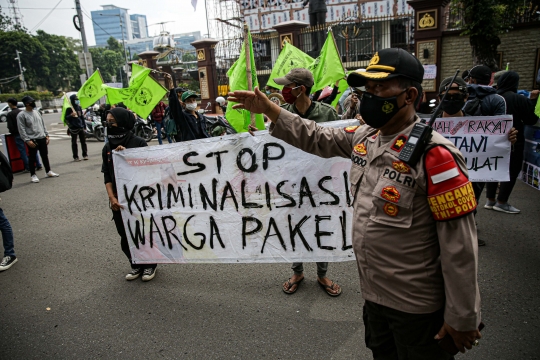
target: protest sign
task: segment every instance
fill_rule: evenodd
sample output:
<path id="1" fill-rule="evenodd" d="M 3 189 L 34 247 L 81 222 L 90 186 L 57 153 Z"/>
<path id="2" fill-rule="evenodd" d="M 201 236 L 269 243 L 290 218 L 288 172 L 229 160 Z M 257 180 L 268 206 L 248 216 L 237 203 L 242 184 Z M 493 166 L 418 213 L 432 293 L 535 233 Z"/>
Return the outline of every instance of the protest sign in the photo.
<path id="1" fill-rule="evenodd" d="M 119 203 L 124 206 L 122 213 L 133 261 L 139 263 L 234 263 L 343 261 L 354 260 L 351 239 L 352 210 L 348 174 L 351 164 L 348 158 L 323 159 L 297 149 L 269 135 L 267 131 L 261 131 L 252 136 L 246 133 L 152 147 L 137 148 L 113 153 Z M 332 126 L 341 127 L 357 124 L 356 120 L 327 123 Z"/>
<path id="2" fill-rule="evenodd" d="M 464 157 L 466 162 L 470 180 L 474 182 L 482 182 L 509 181 L 509 166 L 511 145 L 508 139 L 508 134 L 512 127 L 513 121 L 511 115 L 504 115 L 500 116 L 476 117 L 465 116 L 467 117 L 444 118 L 436 119 L 432 128 L 449 140 L 460 150 Z"/>
<path id="3" fill-rule="evenodd" d="M 540 179 L 540 126 L 525 126 L 524 131 L 525 140 L 524 155 L 522 170 L 520 176 L 523 182 L 537 189 L 540 189 L 539 183 Z"/>

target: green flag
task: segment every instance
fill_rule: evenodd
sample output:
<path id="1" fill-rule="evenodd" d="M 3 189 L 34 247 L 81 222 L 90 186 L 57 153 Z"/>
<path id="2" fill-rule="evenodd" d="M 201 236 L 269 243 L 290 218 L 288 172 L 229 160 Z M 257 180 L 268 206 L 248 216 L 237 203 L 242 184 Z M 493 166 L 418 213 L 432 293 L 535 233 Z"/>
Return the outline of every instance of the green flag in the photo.
<path id="1" fill-rule="evenodd" d="M 129 87 L 133 87 L 136 88 L 140 87 L 147 77 L 148 75 L 151 71 L 151 69 L 145 67 L 137 64 L 132 64 L 132 75 L 129 81 Z"/>
<path id="2" fill-rule="evenodd" d="M 333 101 L 331 105 L 335 108 L 337 105 L 342 95 L 349 87 L 347 80 L 343 79 L 341 79 L 339 83 L 338 89 L 339 89 L 338 95 L 337 95 L 335 100 Z"/>
<path id="3" fill-rule="evenodd" d="M 327 37 L 320 54 L 308 68 L 313 73 L 314 79 L 314 85 L 311 91 L 313 93 L 327 86 L 333 86 L 335 82 L 345 76 L 345 71 L 341 61 L 340 55 L 335 43 L 332 31 L 330 30 Z"/>
<path id="4" fill-rule="evenodd" d="M 266 85 L 276 88 L 281 89 L 284 87 L 275 83 L 273 79 L 282 77 L 286 75 L 291 69 L 296 68 L 308 68 L 311 63 L 315 62 L 313 58 L 292 45 L 290 43 L 286 42 L 280 53 L 272 70 L 272 72 Z"/>
<path id="5" fill-rule="evenodd" d="M 111 104 L 116 104 L 121 102 L 125 103 L 126 102 L 133 97 L 137 89 L 133 87 L 125 88 L 118 88 L 112 87 L 105 85 L 101 86 L 105 90 L 107 98 L 107 103 L 113 105 Z"/>
<path id="6" fill-rule="evenodd" d="M 145 80 L 135 92 L 131 98 L 124 102 L 127 107 L 144 119 L 147 117 L 167 92 L 167 90 L 150 76 L 146 76 Z"/>
<path id="7" fill-rule="evenodd" d="M 79 90 L 77 94 L 82 108 L 86 108 L 93 105 L 97 100 L 105 95 L 105 91 L 102 89 L 103 81 L 99 70 L 96 70 L 90 77 L 83 85 Z"/>
<path id="8" fill-rule="evenodd" d="M 535 112 L 534 110 L 536 116 L 540 117 L 540 100 L 537 100 L 535 108 Z"/>
<path id="9" fill-rule="evenodd" d="M 231 91 L 242 90 L 248 90 L 246 63 L 245 43 L 244 42 L 239 58 L 228 71 L 227 74 Z M 229 101 L 227 107 L 226 118 L 230 125 L 238 132 L 247 132 L 249 124 L 251 123 L 250 112 L 242 109 L 238 110 L 232 109 L 232 107 L 235 103 Z M 256 72 L 251 35 L 248 30 L 248 38 L 250 49 L 251 72 L 253 89 L 258 86 L 258 82 Z M 261 130 L 265 129 L 263 117 L 261 114 L 256 114 L 255 117 L 256 123 L 256 127 Z"/>
<path id="10" fill-rule="evenodd" d="M 69 97 L 66 93 L 64 93 L 64 97 L 62 111 L 61 119 L 64 124 L 64 126 L 68 126 L 67 125 L 65 121 L 65 116 L 67 109 L 72 107 Z"/>

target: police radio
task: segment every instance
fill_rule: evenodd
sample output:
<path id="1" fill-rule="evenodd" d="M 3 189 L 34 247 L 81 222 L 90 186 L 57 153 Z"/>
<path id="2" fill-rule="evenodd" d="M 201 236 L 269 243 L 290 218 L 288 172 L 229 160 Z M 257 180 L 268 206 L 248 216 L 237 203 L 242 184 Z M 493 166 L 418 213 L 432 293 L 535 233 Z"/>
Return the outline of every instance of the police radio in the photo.
<path id="1" fill-rule="evenodd" d="M 403 147 L 399 154 L 399 159 L 411 166 L 415 166 L 424 152 L 427 145 L 432 136 L 432 127 L 435 120 L 438 116 L 441 110 L 441 106 L 449 91 L 446 91 L 437 107 L 432 114 L 428 123 L 423 119 L 418 123 L 415 124 L 409 135 L 406 143 Z M 448 88 L 453 84 L 459 72 L 458 68 Z"/>

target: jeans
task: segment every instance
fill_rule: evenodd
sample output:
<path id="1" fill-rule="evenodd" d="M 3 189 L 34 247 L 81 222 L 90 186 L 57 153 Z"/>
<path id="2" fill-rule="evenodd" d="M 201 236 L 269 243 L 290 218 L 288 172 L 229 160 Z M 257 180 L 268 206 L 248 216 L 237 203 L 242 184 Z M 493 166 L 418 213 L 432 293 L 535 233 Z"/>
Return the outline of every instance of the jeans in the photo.
<path id="1" fill-rule="evenodd" d="M 117 231 L 121 238 L 121 248 L 130 263 L 130 264 L 133 269 L 138 268 L 156 268 L 158 264 L 144 264 L 138 265 L 133 263 L 131 258 L 131 254 L 125 228 L 120 211 L 113 211 L 113 219 L 116 225 Z"/>
<path id="2" fill-rule="evenodd" d="M 374 360 L 450 360 L 455 358 L 442 349 L 434 338 L 444 323 L 444 307 L 434 313 L 424 314 L 413 314 L 400 311 L 365 300 L 363 311 L 363 320 L 365 328 L 365 345 L 372 351 Z"/>
<path id="3" fill-rule="evenodd" d="M 155 121 L 155 126 L 157 130 L 157 134 L 158 142 L 161 146 L 163 144 L 162 139 L 162 122 L 160 121 Z"/>
<path id="4" fill-rule="evenodd" d="M 500 203 L 505 203 L 507 202 L 515 184 L 521 170 L 522 162 L 523 162 L 524 144 L 518 144 L 516 143 L 510 155 L 509 176 L 510 180 L 506 182 L 500 182 L 499 192 L 496 200 Z M 497 189 L 499 182 L 491 182 L 486 184 L 486 196 L 488 199 L 495 198 Z"/>
<path id="5" fill-rule="evenodd" d="M 74 160 L 75 159 L 79 159 L 78 154 L 77 137 L 80 139 L 82 152 L 82 156 L 85 157 L 87 156 L 87 149 L 86 138 L 84 129 L 80 129 L 80 131 L 76 134 L 70 132 L 71 136 L 72 152 Z"/>
<path id="6" fill-rule="evenodd" d="M 29 147 L 29 168 L 31 176 L 35 175 L 35 165 L 37 153 L 39 151 L 47 174 L 51 170 L 49 162 L 48 155 L 47 138 L 42 138 L 40 139 L 34 139 L 32 140 L 36 146 L 35 148 Z"/>
<path id="7" fill-rule="evenodd" d="M 327 271 L 328 267 L 328 262 L 317 262 L 317 276 L 322 279 L 326 276 Z M 304 271 L 303 267 L 303 263 L 299 262 L 295 263 L 293 263 L 291 267 L 296 275 L 301 275 Z"/>
<path id="8" fill-rule="evenodd" d="M 2 209 L 0 207 L 0 230 L 2 234 L 4 250 L 4 256 L 16 256 L 14 250 L 14 244 L 13 233 L 12 228 Z"/>
<path id="9" fill-rule="evenodd" d="M 27 155 L 25 143 L 20 136 L 21 135 L 14 135 L 14 139 L 22 161 L 23 161 L 24 167 L 27 170 L 29 170 L 28 156 Z M 39 157 L 36 157 L 36 161 L 37 167 L 42 167 Z"/>

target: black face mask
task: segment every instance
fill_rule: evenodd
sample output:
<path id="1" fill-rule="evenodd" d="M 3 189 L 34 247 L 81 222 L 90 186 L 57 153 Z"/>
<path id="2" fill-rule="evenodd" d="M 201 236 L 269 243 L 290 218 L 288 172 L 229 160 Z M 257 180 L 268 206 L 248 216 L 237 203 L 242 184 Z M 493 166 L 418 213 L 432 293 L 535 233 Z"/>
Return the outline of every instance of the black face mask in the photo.
<path id="1" fill-rule="evenodd" d="M 458 113 L 464 107 L 465 101 L 461 99 L 446 99 L 441 103 L 441 107 L 443 111 L 449 115 L 453 115 Z"/>
<path id="2" fill-rule="evenodd" d="M 32 103 L 28 103 L 28 104 L 31 108 L 35 108 L 36 106 L 35 102 L 30 102 Z"/>
<path id="3" fill-rule="evenodd" d="M 408 90 L 405 90 L 396 96 L 385 98 L 381 97 L 365 92 L 362 97 L 360 105 L 360 114 L 367 125 L 377 129 L 381 128 L 389 122 L 402 108 L 406 106 L 406 102 L 399 108 L 397 102 L 397 97 Z"/>

